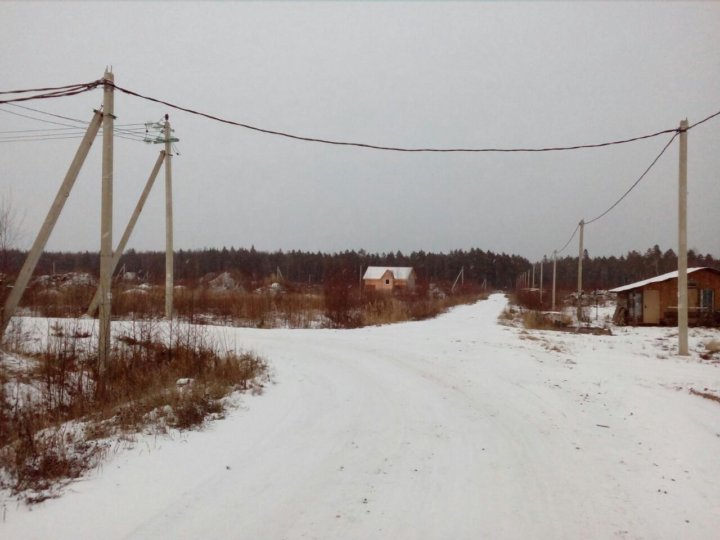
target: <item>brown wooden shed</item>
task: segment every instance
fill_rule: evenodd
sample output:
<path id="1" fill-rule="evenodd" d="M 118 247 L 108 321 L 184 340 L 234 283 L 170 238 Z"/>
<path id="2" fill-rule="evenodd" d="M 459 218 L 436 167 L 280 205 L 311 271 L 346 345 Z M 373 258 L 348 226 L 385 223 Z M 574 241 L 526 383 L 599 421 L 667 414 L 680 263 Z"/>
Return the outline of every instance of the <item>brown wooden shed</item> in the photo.
<path id="1" fill-rule="evenodd" d="M 617 294 L 617 306 L 614 318 L 616 324 L 641 325 L 677 325 L 678 285 L 678 270 L 609 290 Z M 717 301 L 720 290 L 720 270 L 707 267 L 688 268 L 688 324 L 717 326 L 720 322 L 720 311 Z"/>

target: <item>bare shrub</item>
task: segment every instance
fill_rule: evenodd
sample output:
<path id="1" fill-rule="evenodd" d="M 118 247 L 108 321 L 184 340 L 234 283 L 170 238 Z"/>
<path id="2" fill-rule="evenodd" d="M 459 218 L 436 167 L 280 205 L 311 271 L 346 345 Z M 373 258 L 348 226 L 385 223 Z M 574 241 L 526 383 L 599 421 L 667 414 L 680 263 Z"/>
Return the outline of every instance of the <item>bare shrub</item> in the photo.
<path id="1" fill-rule="evenodd" d="M 537 289 L 520 289 L 515 292 L 512 300 L 515 304 L 530 310 L 542 310 L 542 305 L 540 299 L 540 291 Z"/>
<path id="2" fill-rule="evenodd" d="M 421 320 L 434 317 L 457 305 L 472 303 L 488 297 L 486 293 L 470 291 L 439 297 L 428 294 L 423 295 L 406 292 L 394 295 L 382 294 L 367 295 L 364 302 L 359 309 L 360 319 L 363 325 L 387 324 L 412 320 Z"/>
<path id="3" fill-rule="evenodd" d="M 544 330 L 556 328 L 556 325 L 551 318 L 538 311 L 533 310 L 524 311 L 522 319 L 523 326 L 528 329 L 540 329 Z"/>
<path id="4" fill-rule="evenodd" d="M 261 387 L 260 379 L 265 376 L 268 367 L 262 359 L 252 354 L 223 350 L 202 327 L 172 324 L 166 336 L 163 327 L 151 320 L 133 322 L 114 344 L 107 370 L 100 376 L 94 350 L 87 346 L 82 331 L 69 325 L 52 325 L 45 351 L 25 351 L 35 358 L 35 366 L 21 383 L 19 374 L 12 380 L 6 372 L 0 372 L 0 485 L 32 502 L 49 496 L 48 489 L 80 475 L 96 464 L 107 444 L 101 439 L 126 432 L 132 433 L 156 425 L 187 429 L 202 424 L 207 417 L 221 416 L 227 405 L 226 396 L 235 390 Z M 8 391 L 14 382 L 16 390 L 11 396 Z"/>
<path id="5" fill-rule="evenodd" d="M 499 321 L 510 322 L 514 321 L 516 316 L 519 312 L 515 308 L 508 304 L 501 312 L 498 317 Z"/>

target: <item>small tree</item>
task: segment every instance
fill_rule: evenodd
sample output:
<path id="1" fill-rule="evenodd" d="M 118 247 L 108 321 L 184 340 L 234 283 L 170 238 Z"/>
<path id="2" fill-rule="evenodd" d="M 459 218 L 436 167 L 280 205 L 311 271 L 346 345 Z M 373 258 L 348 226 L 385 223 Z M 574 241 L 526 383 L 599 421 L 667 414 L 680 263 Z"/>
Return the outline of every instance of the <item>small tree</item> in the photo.
<path id="1" fill-rule="evenodd" d="M 0 198 L 0 273 L 6 274 L 10 271 L 9 264 L 10 259 L 9 254 L 10 250 L 14 248 L 19 240 L 20 232 L 19 220 L 11 191 L 6 191 Z"/>

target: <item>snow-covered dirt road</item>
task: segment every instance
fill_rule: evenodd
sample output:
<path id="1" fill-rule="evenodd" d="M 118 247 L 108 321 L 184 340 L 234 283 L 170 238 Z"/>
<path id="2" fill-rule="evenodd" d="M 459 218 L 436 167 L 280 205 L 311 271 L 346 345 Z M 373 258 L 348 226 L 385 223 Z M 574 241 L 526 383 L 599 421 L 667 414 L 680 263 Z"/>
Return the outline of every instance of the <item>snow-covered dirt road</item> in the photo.
<path id="1" fill-rule="evenodd" d="M 217 329 L 225 338 L 266 357 L 273 367 L 275 381 L 262 396 L 245 396 L 243 408 L 200 431 L 169 438 L 146 438 L 111 456 L 102 469 L 71 485 L 65 495 L 28 509 L 7 500 L 0 538 L 346 539 L 615 538 L 717 538 L 720 530 L 720 404 L 688 393 L 690 388 L 720 390 L 720 366 L 694 358 L 681 359 L 666 350 L 668 329 L 652 329 L 601 336 L 523 331 L 496 323 L 506 300 L 497 294 L 486 301 L 462 307 L 433 320 L 348 331 Z"/>

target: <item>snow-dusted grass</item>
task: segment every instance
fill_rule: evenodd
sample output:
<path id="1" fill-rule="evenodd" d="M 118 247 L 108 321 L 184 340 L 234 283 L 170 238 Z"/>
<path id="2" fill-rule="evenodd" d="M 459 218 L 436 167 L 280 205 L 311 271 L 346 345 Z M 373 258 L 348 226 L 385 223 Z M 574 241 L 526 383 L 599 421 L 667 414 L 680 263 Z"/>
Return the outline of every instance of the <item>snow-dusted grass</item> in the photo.
<path id="1" fill-rule="evenodd" d="M 105 467 L 61 497 L 28 509 L 8 501 L 0 532 L 3 538 L 201 538 L 441 539 L 714 538 L 720 528 L 720 404 L 689 392 L 720 393 L 720 366 L 716 355 L 704 361 L 705 342 L 720 338 L 717 330 L 691 329 L 691 357 L 676 357 L 677 336 L 668 328 L 618 328 L 612 336 L 529 330 L 497 324 L 506 299 L 498 295 L 472 306 L 460 306 L 437 319 L 353 330 L 215 329 L 228 343 L 240 343 L 271 360 L 276 382 L 263 396 L 244 398 L 246 406 L 200 432 L 189 432 L 178 438 L 138 437 L 133 448 L 110 455 Z"/>
<path id="2" fill-rule="evenodd" d="M 201 425 L 208 417 L 214 418 L 223 414 L 227 404 L 226 396 L 237 390 L 244 390 L 266 372 L 265 362 L 254 355 L 222 347 L 201 327 L 145 321 L 119 324 L 106 370 L 101 373 L 97 369 L 94 321 L 45 321 L 46 329 L 40 333 L 41 322 L 25 333 L 28 342 L 20 353 L 32 356 L 22 363 L 20 355 L 3 355 L 0 364 L 0 487 L 30 502 L 37 502 L 60 493 L 65 484 L 95 466 L 114 441 L 147 430 L 187 429 Z"/>

